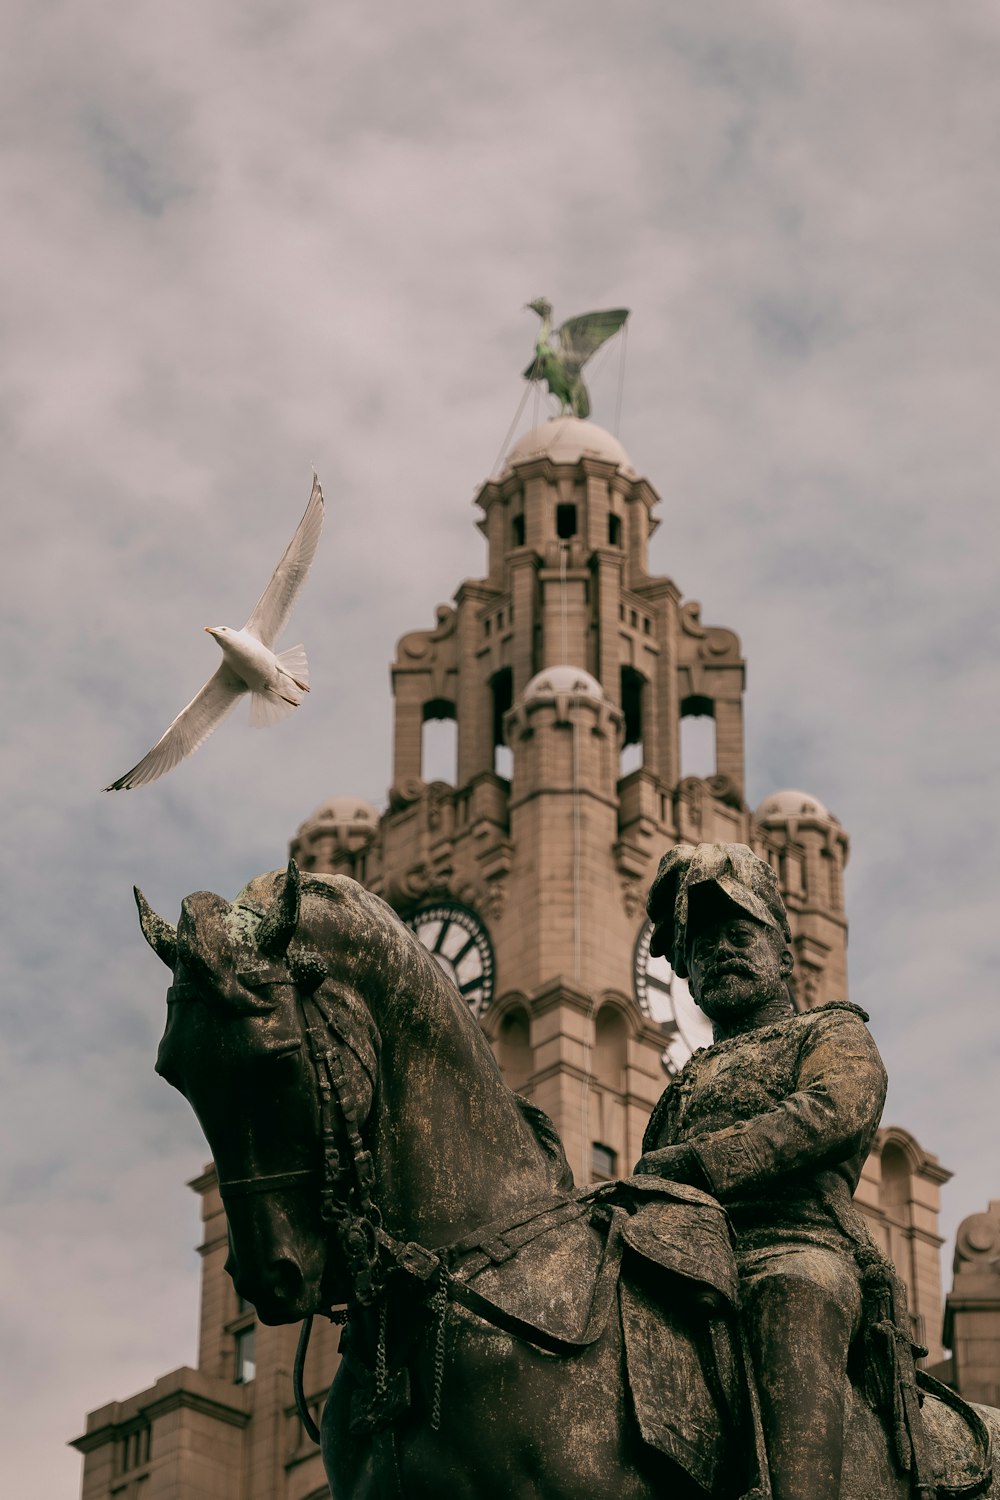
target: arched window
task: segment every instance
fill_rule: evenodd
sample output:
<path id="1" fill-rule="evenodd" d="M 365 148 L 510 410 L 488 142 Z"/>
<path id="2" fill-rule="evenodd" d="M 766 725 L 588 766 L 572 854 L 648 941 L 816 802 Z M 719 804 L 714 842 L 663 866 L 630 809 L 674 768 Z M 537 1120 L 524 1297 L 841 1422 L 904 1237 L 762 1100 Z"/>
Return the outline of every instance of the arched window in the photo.
<path id="1" fill-rule="evenodd" d="M 706 779 L 715 775 L 717 769 L 716 746 L 716 728 L 713 703 L 710 698 L 694 695 L 682 700 L 680 707 L 680 779 L 693 776 Z"/>
<path id="2" fill-rule="evenodd" d="M 591 1150 L 591 1180 L 596 1182 L 612 1180 L 618 1177 L 618 1158 L 617 1153 L 614 1149 L 599 1142 L 593 1142 Z"/>
<path id="3" fill-rule="evenodd" d="M 906 1150 L 889 1140 L 884 1147 L 881 1154 L 881 1198 L 883 1207 L 899 1210 L 908 1206 L 912 1198 L 912 1174 L 910 1162 Z"/>
<path id="4" fill-rule="evenodd" d="M 454 703 L 443 699 L 430 701 L 424 705 L 421 747 L 421 779 L 426 782 L 442 781 L 455 786 L 457 779 L 457 727 Z"/>
<path id="5" fill-rule="evenodd" d="M 513 771 L 513 755 L 504 738 L 503 722 L 504 716 L 512 705 L 512 670 L 508 666 L 494 673 L 490 680 L 492 703 L 492 724 L 493 768 L 496 774 L 510 781 Z"/>
<path id="6" fill-rule="evenodd" d="M 577 517 L 577 506 L 573 503 L 561 503 L 556 506 L 556 529 L 558 538 L 566 540 L 574 537 L 577 533 L 578 522 Z"/>
<path id="7" fill-rule="evenodd" d="M 528 1081 L 532 1071 L 529 1018 L 526 1011 L 520 1006 L 508 1012 L 502 1019 L 496 1047 L 497 1059 L 505 1081 L 510 1089 L 517 1090 Z"/>
<path id="8" fill-rule="evenodd" d="M 255 1346 L 255 1326 L 252 1324 L 236 1332 L 234 1340 L 235 1352 L 235 1367 L 234 1382 L 239 1383 L 249 1383 L 255 1379 L 256 1369 Z"/>
<path id="9" fill-rule="evenodd" d="M 628 1028 L 625 1016 L 615 1006 L 605 1005 L 597 1014 L 595 1029 L 595 1042 L 593 1071 L 595 1079 L 603 1085 L 616 1091 L 622 1091 L 624 1084 L 627 1055 Z"/>
<path id="10" fill-rule="evenodd" d="M 644 763 L 643 735 L 644 729 L 644 712 L 646 680 L 641 673 L 631 666 L 624 666 L 621 670 L 621 702 L 624 721 L 623 741 L 619 769 L 619 776 L 625 776 L 642 767 Z"/>
<path id="11" fill-rule="evenodd" d="M 525 542 L 525 518 L 523 512 L 512 517 L 511 525 L 512 543 L 515 548 L 524 546 Z"/>
<path id="12" fill-rule="evenodd" d="M 621 547 L 622 529 L 621 518 L 613 513 L 609 513 L 608 520 L 608 537 L 609 545 L 615 547 Z"/>

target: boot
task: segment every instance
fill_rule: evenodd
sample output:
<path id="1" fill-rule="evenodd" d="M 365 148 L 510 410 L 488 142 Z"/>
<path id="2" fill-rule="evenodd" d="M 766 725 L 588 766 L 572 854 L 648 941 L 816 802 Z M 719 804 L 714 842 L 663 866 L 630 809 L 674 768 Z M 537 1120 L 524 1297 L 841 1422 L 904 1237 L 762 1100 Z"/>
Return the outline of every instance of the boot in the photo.
<path id="1" fill-rule="evenodd" d="M 760 1398 L 761 1414 L 771 1473 L 774 1500 L 839 1500 L 843 1456 L 847 1353 L 853 1331 L 853 1319 L 824 1288 L 800 1277 L 777 1275 L 763 1278 L 750 1287 L 744 1313 Z"/>

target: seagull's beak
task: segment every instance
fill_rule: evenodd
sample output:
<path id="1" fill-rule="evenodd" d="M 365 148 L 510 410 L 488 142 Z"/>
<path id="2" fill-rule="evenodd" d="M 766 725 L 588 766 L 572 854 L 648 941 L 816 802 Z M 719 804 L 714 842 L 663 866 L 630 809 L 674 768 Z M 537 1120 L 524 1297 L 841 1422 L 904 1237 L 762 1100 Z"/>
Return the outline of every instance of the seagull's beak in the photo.
<path id="1" fill-rule="evenodd" d="M 204 627 L 205 632 L 210 634 L 214 636 L 216 635 L 217 627 Z"/>

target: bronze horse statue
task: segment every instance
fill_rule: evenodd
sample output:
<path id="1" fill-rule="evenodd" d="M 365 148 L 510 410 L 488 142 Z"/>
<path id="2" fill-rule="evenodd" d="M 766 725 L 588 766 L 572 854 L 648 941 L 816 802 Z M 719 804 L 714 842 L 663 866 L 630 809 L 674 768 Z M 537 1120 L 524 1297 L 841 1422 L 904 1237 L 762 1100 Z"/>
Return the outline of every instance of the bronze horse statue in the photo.
<path id="1" fill-rule="evenodd" d="M 230 1231 L 229 1274 L 265 1323 L 290 1323 L 346 1306 L 349 1326 L 322 1423 L 322 1455 L 334 1499 L 577 1500 L 614 1495 L 615 1500 L 764 1500 L 772 1493 L 734 1331 L 735 1287 L 717 1267 L 721 1213 L 706 1193 L 645 1178 L 577 1192 L 553 1128 L 541 1112 L 508 1090 L 477 1021 L 433 959 L 384 902 L 347 877 L 300 876 L 293 866 L 254 879 L 232 904 L 205 891 L 186 898 L 176 931 L 136 896 L 146 939 L 174 973 L 156 1070 L 190 1100 L 214 1155 Z M 906 1500 L 912 1484 L 892 1458 L 879 1418 L 857 1394 L 851 1401 L 843 1500 Z M 947 1403 L 928 1398 L 925 1407 L 953 1496 L 1000 1495 L 987 1476 L 989 1433 L 1000 1432 L 1000 1413 L 981 1411 L 973 1439 Z"/>

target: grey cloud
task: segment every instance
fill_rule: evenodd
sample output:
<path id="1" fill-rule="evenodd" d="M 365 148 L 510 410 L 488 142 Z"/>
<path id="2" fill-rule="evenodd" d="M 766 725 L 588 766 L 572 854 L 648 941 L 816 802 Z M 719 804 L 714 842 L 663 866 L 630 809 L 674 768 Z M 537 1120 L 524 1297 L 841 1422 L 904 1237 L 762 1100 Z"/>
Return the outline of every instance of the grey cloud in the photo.
<path id="1" fill-rule="evenodd" d="M 166 164 L 141 146 L 128 139 L 118 125 L 98 111 L 85 117 L 83 124 L 97 163 L 110 181 L 139 212 L 155 218 L 160 216 L 171 203 L 184 194 L 184 187 L 175 180 Z"/>

